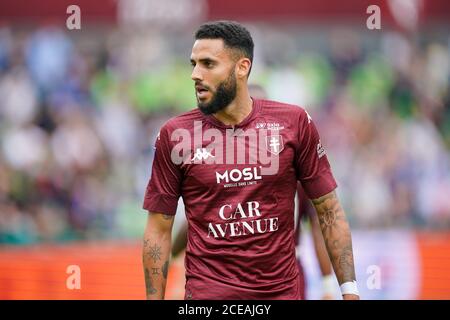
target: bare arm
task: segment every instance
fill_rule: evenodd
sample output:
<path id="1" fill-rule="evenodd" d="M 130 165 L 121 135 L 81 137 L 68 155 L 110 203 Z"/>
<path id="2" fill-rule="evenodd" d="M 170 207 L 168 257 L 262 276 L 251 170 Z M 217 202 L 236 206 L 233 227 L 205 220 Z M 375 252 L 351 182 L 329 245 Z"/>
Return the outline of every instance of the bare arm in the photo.
<path id="1" fill-rule="evenodd" d="M 311 223 L 311 229 L 315 251 L 319 264 L 321 270 L 322 276 L 326 276 L 332 274 L 332 267 L 330 259 L 324 241 L 321 229 L 317 215 L 313 214 L 310 219 Z"/>
<path id="2" fill-rule="evenodd" d="M 148 219 L 144 235 L 143 246 L 143 264 L 146 288 L 146 297 L 150 300 L 164 299 L 171 247 L 171 236 L 174 218 L 174 216 L 167 215 L 159 213 L 155 213 L 149 212 Z"/>
<path id="3" fill-rule="evenodd" d="M 317 212 L 320 226 L 325 244 L 337 278 L 340 285 L 346 282 L 351 282 L 356 280 L 354 266 L 352 245 L 351 234 L 344 210 L 342 208 L 335 192 L 334 191 L 326 195 L 312 201 Z M 358 299 L 358 295 L 344 295 L 344 299 Z"/>
<path id="4" fill-rule="evenodd" d="M 322 300 L 329 300 L 334 299 L 335 294 L 334 291 L 334 275 L 332 272 L 332 266 L 325 243 L 324 241 L 317 214 L 314 212 L 313 214 L 309 214 L 311 225 L 311 229 L 314 247 L 316 256 L 318 261 L 322 276 Z M 311 207 L 312 211 L 314 209 Z"/>

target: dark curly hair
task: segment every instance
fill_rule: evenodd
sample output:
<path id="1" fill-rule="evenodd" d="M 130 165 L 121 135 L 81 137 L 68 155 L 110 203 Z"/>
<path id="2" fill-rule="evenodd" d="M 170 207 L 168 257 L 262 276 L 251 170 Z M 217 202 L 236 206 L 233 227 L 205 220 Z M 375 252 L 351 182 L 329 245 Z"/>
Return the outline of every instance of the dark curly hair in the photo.
<path id="1" fill-rule="evenodd" d="M 225 47 L 238 51 L 240 55 L 246 57 L 253 63 L 253 58 L 254 44 L 250 32 L 242 25 L 237 22 L 233 21 L 221 20 L 223 21 L 215 21 L 202 24 L 196 32 L 195 37 L 196 40 L 203 39 L 222 39 L 224 43 Z M 252 68 L 250 66 L 249 75 Z"/>

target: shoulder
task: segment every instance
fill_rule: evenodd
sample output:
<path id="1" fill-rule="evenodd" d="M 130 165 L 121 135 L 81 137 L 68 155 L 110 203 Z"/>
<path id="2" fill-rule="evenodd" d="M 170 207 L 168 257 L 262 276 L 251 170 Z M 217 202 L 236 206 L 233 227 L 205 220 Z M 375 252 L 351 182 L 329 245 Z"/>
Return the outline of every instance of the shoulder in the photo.
<path id="1" fill-rule="evenodd" d="M 273 117 L 292 123 L 293 122 L 297 124 L 302 123 L 310 117 L 306 110 L 302 107 L 298 105 L 291 104 L 270 100 L 259 100 L 261 107 L 261 112 L 264 116 Z"/>
<path id="2" fill-rule="evenodd" d="M 171 118 L 162 125 L 161 131 L 171 132 L 176 129 L 189 129 L 193 128 L 195 121 L 203 121 L 203 114 L 196 108 L 189 111 L 176 116 Z"/>

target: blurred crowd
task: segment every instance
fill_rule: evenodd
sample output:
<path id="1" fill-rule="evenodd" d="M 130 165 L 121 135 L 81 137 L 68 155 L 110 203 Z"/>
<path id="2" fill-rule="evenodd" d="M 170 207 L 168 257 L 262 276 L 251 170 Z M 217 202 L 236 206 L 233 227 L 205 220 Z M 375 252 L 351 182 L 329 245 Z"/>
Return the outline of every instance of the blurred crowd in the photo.
<path id="1" fill-rule="evenodd" d="M 74 33 L 48 26 L 27 30 L 0 29 L 0 243 L 26 244 L 42 241 L 70 241 L 76 239 L 126 238 L 140 237 L 145 219 L 141 206 L 154 152 L 152 146 L 160 127 L 168 118 L 195 107 L 194 89 L 190 76 L 189 54 L 192 43 L 191 33 L 170 31 L 170 36 L 158 30 L 94 30 Z M 339 185 L 338 191 L 354 228 L 417 228 L 450 229 L 450 113 L 449 90 L 450 60 L 448 38 L 430 40 L 389 32 L 367 37 L 364 31 L 345 30 L 304 34 L 295 28 L 281 30 L 266 25 L 251 27 L 256 42 L 255 63 L 250 82 L 264 85 L 271 99 L 298 104 L 306 108 L 316 123 Z"/>

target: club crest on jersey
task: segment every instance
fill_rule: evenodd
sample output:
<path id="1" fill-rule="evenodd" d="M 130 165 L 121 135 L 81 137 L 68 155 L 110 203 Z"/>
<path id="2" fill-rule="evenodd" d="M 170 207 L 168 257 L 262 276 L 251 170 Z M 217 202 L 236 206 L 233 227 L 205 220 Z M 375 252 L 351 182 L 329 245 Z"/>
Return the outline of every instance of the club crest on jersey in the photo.
<path id="1" fill-rule="evenodd" d="M 269 135 L 271 136 L 266 136 L 266 144 L 267 150 L 271 153 L 275 155 L 279 155 L 280 152 L 284 149 L 284 145 L 283 140 L 281 135 Z"/>

